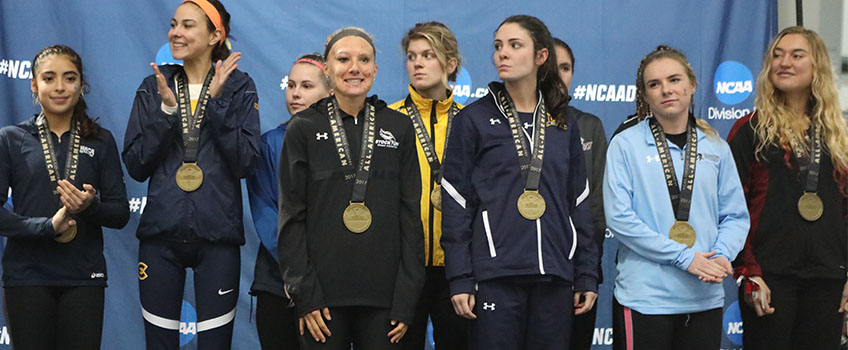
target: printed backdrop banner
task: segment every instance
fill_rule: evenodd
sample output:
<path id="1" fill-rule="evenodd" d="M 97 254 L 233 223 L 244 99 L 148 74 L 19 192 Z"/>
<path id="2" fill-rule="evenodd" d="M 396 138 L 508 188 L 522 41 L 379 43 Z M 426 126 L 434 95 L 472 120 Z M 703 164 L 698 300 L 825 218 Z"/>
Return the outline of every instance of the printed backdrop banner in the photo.
<path id="1" fill-rule="evenodd" d="M 694 99 L 696 116 L 707 119 L 724 137 L 735 120 L 753 110 L 754 84 L 768 40 L 777 32 L 776 0 L 735 1 L 621 0 L 588 1 L 562 0 L 504 1 L 441 0 L 419 1 L 373 0 L 360 2 L 271 0 L 225 1 L 232 16 L 232 49 L 244 52 L 238 67 L 252 76 L 258 88 L 263 132 L 289 118 L 283 104 L 287 73 L 297 55 L 322 51 L 326 36 L 342 26 L 360 26 L 374 34 L 379 72 L 372 92 L 391 103 L 406 96 L 405 56 L 398 45 L 403 34 L 417 22 L 437 20 L 446 24 L 456 33 L 463 57 L 461 73 L 454 87 L 456 100 L 467 104 L 485 95 L 487 82 L 498 79 L 492 63 L 493 32 L 505 17 L 515 14 L 531 14 L 543 20 L 554 34 L 570 44 L 576 56 L 572 105 L 601 117 L 608 136 L 635 108 L 635 75 L 641 58 L 660 44 L 668 44 L 687 53 L 699 81 Z M 135 91 L 144 77 L 152 73 L 149 62 L 173 63 L 167 44 L 167 31 L 178 1 L 3 0 L 0 9 L 0 126 L 15 124 L 37 113 L 30 90 L 32 59 L 41 48 L 54 44 L 70 45 L 82 55 L 90 91 L 85 96 L 91 115 L 113 133 L 121 146 Z M 105 250 L 109 272 L 103 338 L 103 349 L 144 349 L 143 324 L 138 296 L 136 227 L 147 203 L 147 184 L 126 178 L 132 218 L 124 230 L 104 230 Z M 242 250 L 240 295 L 233 342 L 233 349 L 259 349 L 249 292 L 258 243 L 245 199 L 246 244 Z M 603 265 L 607 279 L 601 288 L 597 326 L 594 336 L 594 349 L 611 349 L 611 294 L 615 271 L 614 259 L 618 241 L 608 235 Z M 722 349 L 740 349 L 742 328 L 733 284 L 728 278 Z M 184 348 L 196 348 L 195 316 L 191 274 L 188 277 L 180 335 Z M 8 348 L 10 333 L 0 318 L 0 350 Z"/>

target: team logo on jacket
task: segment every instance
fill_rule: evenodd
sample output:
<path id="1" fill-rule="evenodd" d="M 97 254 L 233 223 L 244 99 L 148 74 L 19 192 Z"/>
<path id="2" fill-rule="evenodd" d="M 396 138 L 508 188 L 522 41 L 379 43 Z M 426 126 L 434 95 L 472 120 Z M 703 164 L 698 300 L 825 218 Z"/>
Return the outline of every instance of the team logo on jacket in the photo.
<path id="1" fill-rule="evenodd" d="M 95 150 L 89 147 L 84 145 L 80 145 L 80 153 L 85 154 L 86 154 L 90 157 L 93 158 L 95 153 Z"/>
<path id="2" fill-rule="evenodd" d="M 382 139 L 376 139 L 375 142 L 376 146 L 387 148 L 398 149 L 399 144 L 396 140 L 395 136 L 389 131 L 387 131 L 381 128 L 379 131 L 379 135 Z"/>
<path id="3" fill-rule="evenodd" d="M 138 263 L 138 268 L 139 280 L 145 280 L 148 276 L 146 272 L 146 270 L 148 267 L 145 263 L 141 262 Z"/>
<path id="4" fill-rule="evenodd" d="M 593 145 L 593 141 L 587 141 L 582 137 L 580 137 L 583 151 L 589 151 L 591 150 Z"/>

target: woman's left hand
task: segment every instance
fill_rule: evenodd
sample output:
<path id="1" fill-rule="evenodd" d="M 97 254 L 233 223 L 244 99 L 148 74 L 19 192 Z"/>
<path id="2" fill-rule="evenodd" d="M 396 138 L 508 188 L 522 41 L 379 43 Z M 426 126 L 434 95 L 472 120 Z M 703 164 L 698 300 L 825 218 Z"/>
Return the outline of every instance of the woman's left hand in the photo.
<path id="1" fill-rule="evenodd" d="M 839 309 L 838 311 L 841 313 L 848 312 L 848 283 L 847 281 L 843 288 L 843 291 Z"/>
<path id="2" fill-rule="evenodd" d="M 574 314 L 579 315 L 587 312 L 591 310 L 599 294 L 591 291 L 578 291 L 574 293 Z"/>
<path id="3" fill-rule="evenodd" d="M 97 193 L 96 189 L 91 184 L 84 184 L 83 187 L 85 191 L 81 191 L 68 181 L 66 180 L 59 180 L 57 190 L 60 195 L 60 199 L 62 203 L 67 209 L 70 214 L 77 214 L 87 209 L 94 199 Z"/>
<path id="4" fill-rule="evenodd" d="M 223 61 L 219 60 L 215 65 L 215 74 L 210 84 L 210 96 L 213 98 L 217 98 L 221 96 L 223 86 L 229 76 L 238 66 L 237 62 L 241 59 L 241 52 L 233 52 Z"/>
<path id="5" fill-rule="evenodd" d="M 390 331 L 387 335 L 390 339 L 390 343 L 399 343 L 404 336 L 408 329 L 408 325 L 403 322 L 395 321 L 397 320 L 392 320 L 390 324 L 396 327 Z"/>

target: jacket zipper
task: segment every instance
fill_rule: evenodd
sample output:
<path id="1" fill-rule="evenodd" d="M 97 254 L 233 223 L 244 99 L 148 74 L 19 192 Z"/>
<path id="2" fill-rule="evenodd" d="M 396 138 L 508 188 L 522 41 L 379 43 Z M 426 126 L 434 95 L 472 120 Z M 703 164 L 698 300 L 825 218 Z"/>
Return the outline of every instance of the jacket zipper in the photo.
<path id="1" fill-rule="evenodd" d="M 429 206 L 429 213 L 428 217 L 429 225 L 429 243 L 429 249 L 428 266 L 435 266 L 433 261 L 435 240 L 434 237 L 434 207 L 432 202 L 428 200 Z M 436 114 L 436 101 L 432 99 L 430 118 L 430 134 L 434 147 L 436 143 L 436 136 L 435 127 L 437 115 Z M 430 194 L 433 191 L 435 180 L 432 175 L 432 171 L 431 170 L 429 191 L 425 194 L 429 200 Z M 435 153 L 435 148 L 433 150 Z"/>

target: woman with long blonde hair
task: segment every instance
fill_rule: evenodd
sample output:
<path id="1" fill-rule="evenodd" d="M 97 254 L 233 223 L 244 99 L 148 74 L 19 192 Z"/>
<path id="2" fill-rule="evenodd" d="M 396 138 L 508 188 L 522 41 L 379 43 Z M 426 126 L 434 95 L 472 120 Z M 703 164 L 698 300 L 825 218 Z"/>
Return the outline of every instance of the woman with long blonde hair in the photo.
<path id="1" fill-rule="evenodd" d="M 848 129 L 841 113 L 830 60 L 823 39 L 813 31 L 800 27 L 791 27 L 783 30 L 774 38 L 763 59 L 763 67 L 758 77 L 754 113 L 737 121 L 728 138 L 746 194 L 751 220 L 751 228 L 744 249 L 735 263 L 736 273 L 746 280 L 739 291 L 740 306 L 745 327 L 744 349 L 834 349 L 838 347 L 842 315 L 848 308 L 846 301 L 846 175 L 848 171 Z"/>

